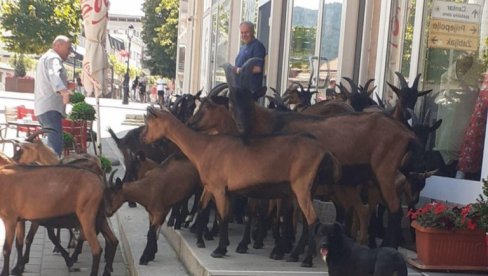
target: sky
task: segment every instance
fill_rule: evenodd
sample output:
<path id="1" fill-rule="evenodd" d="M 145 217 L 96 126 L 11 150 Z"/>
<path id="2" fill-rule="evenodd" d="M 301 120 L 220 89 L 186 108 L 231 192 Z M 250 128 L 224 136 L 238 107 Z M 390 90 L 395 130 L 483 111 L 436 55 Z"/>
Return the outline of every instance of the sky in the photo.
<path id="1" fill-rule="evenodd" d="M 109 13 L 112 14 L 131 15 L 135 15 L 140 16 L 144 15 L 142 11 L 142 4 L 145 0 L 110 0 L 110 6 Z"/>

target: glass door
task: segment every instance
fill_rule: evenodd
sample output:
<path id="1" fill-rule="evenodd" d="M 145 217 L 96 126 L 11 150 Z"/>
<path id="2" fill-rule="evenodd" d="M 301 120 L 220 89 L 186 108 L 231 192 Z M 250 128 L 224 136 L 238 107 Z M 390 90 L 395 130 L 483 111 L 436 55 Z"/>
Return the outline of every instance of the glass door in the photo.
<path id="1" fill-rule="evenodd" d="M 336 77 L 338 52 L 341 30 L 342 0 L 296 0 L 291 3 L 290 25 L 290 36 L 288 40 L 288 62 L 286 68 L 286 80 L 285 87 L 289 86 L 293 83 L 299 83 L 306 88 L 310 86 L 311 90 L 318 91 L 318 100 L 324 97 L 324 91 L 330 79 Z"/>

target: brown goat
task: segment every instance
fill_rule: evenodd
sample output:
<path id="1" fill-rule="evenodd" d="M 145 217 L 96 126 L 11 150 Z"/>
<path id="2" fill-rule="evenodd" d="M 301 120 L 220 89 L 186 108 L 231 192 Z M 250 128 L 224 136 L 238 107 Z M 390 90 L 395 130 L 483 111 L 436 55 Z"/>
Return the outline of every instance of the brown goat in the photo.
<path id="1" fill-rule="evenodd" d="M 280 112 L 275 112 L 254 104 L 252 114 L 250 130 L 250 135 L 260 135 L 274 133 L 310 133 L 317 137 L 323 147 L 332 152 L 343 166 L 361 166 L 370 171 L 371 178 L 362 180 L 364 181 L 373 179 L 380 190 L 383 199 L 386 203 L 390 213 L 390 222 L 385 244 L 395 247 L 398 245 L 397 235 L 401 232 L 400 227 L 401 213 L 400 202 L 395 181 L 400 173 L 399 169 L 408 163 L 409 152 L 417 146 L 417 140 L 414 134 L 399 122 L 384 114 L 378 113 L 371 113 L 349 114 L 326 118 L 305 115 L 300 113 Z M 218 115 L 207 114 L 208 110 L 199 109 L 196 113 L 190 125 L 201 130 L 201 122 L 210 122 L 216 117 L 223 121 L 222 116 L 230 117 L 230 113 L 227 111 Z"/>
<path id="2" fill-rule="evenodd" d="M 93 257 L 93 261 L 90 275 L 96 276 L 98 272 L 100 256 L 102 250 L 98 241 L 96 227 L 98 218 L 103 217 L 99 210 L 103 199 L 103 181 L 101 177 L 89 171 L 77 168 L 65 166 L 41 166 L 7 165 L 0 168 L 0 203 L 0 217 L 4 221 L 6 232 L 6 237 L 3 251 L 4 259 L 4 264 L 1 276 L 9 275 L 9 258 L 15 233 L 15 228 L 18 220 L 28 220 L 35 221 L 55 217 L 60 217 L 74 213 L 80 222 L 84 235 L 90 246 Z M 100 224 L 103 233 L 111 233 L 109 226 L 101 219 Z M 112 270 L 110 258 L 105 267 L 104 275 L 109 275 Z M 108 249 L 106 255 L 113 257 L 115 253 L 115 247 Z M 46 179 L 32 184 L 31 179 Z"/>
<path id="3" fill-rule="evenodd" d="M 67 164 L 73 166 L 90 170 L 100 176 L 104 176 L 100 161 L 98 157 L 88 154 L 78 154 L 59 160 L 56 153 L 39 140 L 33 140 L 37 135 L 42 134 L 45 130 L 41 130 L 34 133 L 27 138 L 25 142 L 20 142 L 13 140 L 7 140 L 5 141 L 14 144 L 15 151 L 13 159 L 10 159 L 10 164 L 35 164 L 44 165 Z M 24 254 L 22 251 L 24 243 L 25 229 L 25 221 L 21 220 L 17 223 L 16 236 L 16 246 L 18 253 L 17 263 L 11 273 L 20 274 L 24 270 L 25 264 L 29 262 L 31 244 L 40 225 L 46 226 L 50 240 L 54 243 L 56 249 L 60 252 L 69 268 L 76 262 L 78 254 L 80 254 L 84 239 L 80 236 L 76 249 L 72 256 L 62 247 L 59 241 L 59 237 L 55 237 L 53 227 L 60 228 L 67 228 L 71 231 L 72 228 L 80 228 L 80 224 L 74 213 L 60 218 L 54 218 L 38 221 L 32 221 L 28 234 L 25 239 L 26 248 Z M 117 246 L 118 242 L 115 236 L 105 225 L 108 225 L 105 217 L 99 217 L 97 225 L 106 239 L 107 252 L 111 252 Z M 106 255 L 109 268 L 111 267 L 113 258 L 110 253 Z"/>
<path id="4" fill-rule="evenodd" d="M 142 204 L 149 214 L 150 226 L 147 235 L 147 243 L 143 253 L 140 258 L 140 264 L 144 265 L 153 260 L 157 251 L 157 229 L 161 226 L 172 206 L 187 199 L 196 192 L 201 189 L 200 179 L 198 173 L 193 165 L 185 158 L 180 160 L 171 158 L 160 166 L 147 172 L 143 177 L 136 181 L 124 183 L 118 179 L 115 186 L 105 190 L 105 198 L 106 210 L 110 216 L 126 201 L 133 201 Z"/>
<path id="5" fill-rule="evenodd" d="M 294 135 L 271 136 L 250 140 L 246 146 L 240 138 L 221 135 L 209 136 L 192 131 L 182 124 L 167 111 L 159 111 L 150 107 L 146 121 L 146 126 L 142 134 L 143 139 L 147 144 L 164 137 L 174 142 L 196 167 L 199 173 L 204 189 L 200 202 L 200 207 L 205 207 L 209 200 L 214 199 L 221 222 L 219 246 L 212 253 L 212 257 L 222 257 L 227 253 L 228 237 L 227 227 L 229 208 L 229 192 L 241 193 L 247 196 L 274 198 L 295 195 L 308 225 L 313 227 L 318 221 L 311 200 L 311 194 L 317 173 L 334 171 L 333 176 L 339 175 L 334 157 L 323 149 L 313 136 L 300 134 Z M 310 234 L 308 253 L 303 265 L 312 266 L 312 257 L 315 250 L 313 238 Z"/>

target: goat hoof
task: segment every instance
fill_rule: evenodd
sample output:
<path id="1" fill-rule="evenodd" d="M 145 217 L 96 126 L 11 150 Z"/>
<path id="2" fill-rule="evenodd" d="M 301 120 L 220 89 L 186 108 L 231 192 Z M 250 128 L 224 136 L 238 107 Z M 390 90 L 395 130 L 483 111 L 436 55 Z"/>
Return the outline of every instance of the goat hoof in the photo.
<path id="1" fill-rule="evenodd" d="M 54 247 L 52 252 L 56 254 L 60 254 L 60 251 L 58 247 L 56 246 Z"/>
<path id="2" fill-rule="evenodd" d="M 261 242 L 256 242 L 253 244 L 253 248 L 256 249 L 262 249 L 264 246 L 265 245 Z"/>
<path id="3" fill-rule="evenodd" d="M 270 256 L 271 259 L 276 260 L 282 260 L 284 257 L 284 253 L 278 249 L 276 248 L 274 248 L 271 253 Z"/>
<path id="4" fill-rule="evenodd" d="M 212 257 L 216 258 L 220 258 L 224 257 L 227 252 L 227 250 L 223 249 L 223 250 L 218 248 L 212 252 L 211 255 Z"/>
<path id="5" fill-rule="evenodd" d="M 197 247 L 200 248 L 205 248 L 206 247 L 204 242 L 197 242 Z"/>
<path id="6" fill-rule="evenodd" d="M 313 267 L 313 263 L 311 258 L 307 258 L 303 260 L 301 264 L 301 267 L 309 267 L 307 268 Z"/>
<path id="7" fill-rule="evenodd" d="M 174 221 L 170 220 L 167 222 L 167 226 L 169 227 L 173 227 L 174 225 Z"/>
<path id="8" fill-rule="evenodd" d="M 139 263 L 141 265 L 147 265 L 149 261 L 144 257 L 146 256 L 141 256 Z"/>
<path id="9" fill-rule="evenodd" d="M 288 262 L 297 262 L 299 258 L 297 257 L 299 256 L 291 255 L 287 257 L 286 260 Z"/>
<path id="10" fill-rule="evenodd" d="M 247 253 L 248 248 L 247 245 L 243 244 L 239 244 L 236 250 L 236 252 L 242 254 Z"/>
<path id="11" fill-rule="evenodd" d="M 16 275 L 22 275 L 22 274 L 24 270 L 24 266 L 17 266 L 13 268 L 11 272 L 11 274 Z"/>
<path id="12" fill-rule="evenodd" d="M 190 224 L 189 220 L 187 223 L 186 221 L 183 225 L 184 228 L 188 228 Z"/>

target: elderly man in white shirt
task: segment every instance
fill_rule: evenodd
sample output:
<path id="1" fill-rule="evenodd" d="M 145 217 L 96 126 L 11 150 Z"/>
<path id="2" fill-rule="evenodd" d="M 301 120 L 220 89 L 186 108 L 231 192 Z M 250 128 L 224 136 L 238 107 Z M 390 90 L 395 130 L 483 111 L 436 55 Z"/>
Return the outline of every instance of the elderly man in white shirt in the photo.
<path id="1" fill-rule="evenodd" d="M 47 133 L 47 144 L 61 157 L 63 148 L 63 137 L 62 120 L 66 115 L 66 105 L 69 101 L 71 92 L 68 87 L 67 74 L 62 61 L 67 59 L 71 51 L 71 42 L 68 37 L 59 35 L 55 38 L 52 44 L 52 48 L 47 51 L 39 60 L 37 65 L 34 94 L 34 108 L 35 114 L 43 128 L 50 128 L 55 130 Z"/>

